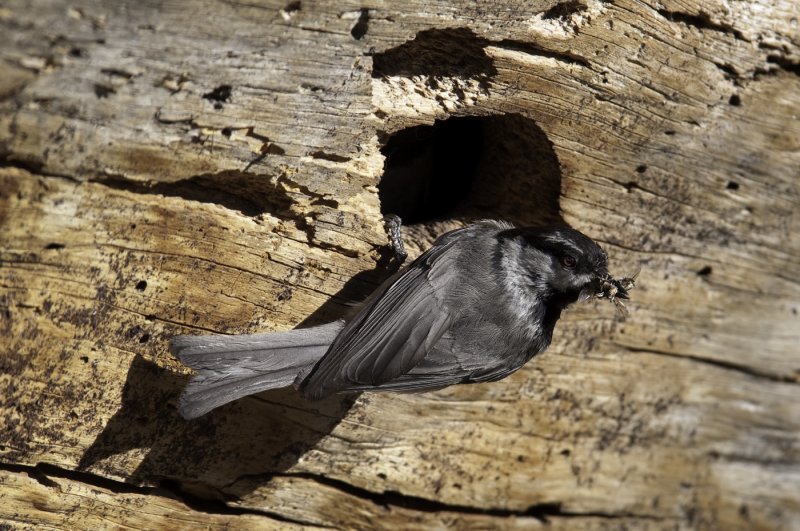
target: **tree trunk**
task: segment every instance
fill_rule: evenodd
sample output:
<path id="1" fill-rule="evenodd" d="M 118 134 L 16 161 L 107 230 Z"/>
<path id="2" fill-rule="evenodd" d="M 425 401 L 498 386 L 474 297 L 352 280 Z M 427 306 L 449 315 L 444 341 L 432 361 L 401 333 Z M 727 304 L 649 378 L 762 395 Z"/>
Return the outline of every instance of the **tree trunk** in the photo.
<path id="1" fill-rule="evenodd" d="M 11 0 L 0 11 L 0 523 L 26 528 L 206 527 L 467 528 L 800 528 L 800 217 L 800 9 L 794 1 L 554 0 L 475 2 L 231 1 L 153 2 Z M 413 258 L 441 232 L 478 218 L 498 218 L 525 225 L 564 220 L 602 243 L 618 276 L 641 270 L 627 318 L 602 300 L 577 306 L 560 319 L 551 349 L 505 380 L 417 395 L 367 394 L 308 403 L 286 390 L 242 399 L 191 422 L 180 419 L 175 404 L 189 374 L 166 350 L 172 335 L 282 330 L 334 320 L 392 271 L 382 213 L 399 213 L 410 222 L 403 234 Z"/>

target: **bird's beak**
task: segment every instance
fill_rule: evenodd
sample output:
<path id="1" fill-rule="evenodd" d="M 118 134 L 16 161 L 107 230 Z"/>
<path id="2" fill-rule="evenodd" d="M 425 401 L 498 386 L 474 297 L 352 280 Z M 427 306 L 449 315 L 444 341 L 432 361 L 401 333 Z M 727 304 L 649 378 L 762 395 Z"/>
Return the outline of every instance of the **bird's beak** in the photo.
<path id="1" fill-rule="evenodd" d="M 593 297 L 597 297 L 601 296 L 603 290 L 603 286 L 601 278 L 597 276 L 593 276 L 590 281 L 585 284 L 581 292 L 580 300 L 588 300 Z"/>

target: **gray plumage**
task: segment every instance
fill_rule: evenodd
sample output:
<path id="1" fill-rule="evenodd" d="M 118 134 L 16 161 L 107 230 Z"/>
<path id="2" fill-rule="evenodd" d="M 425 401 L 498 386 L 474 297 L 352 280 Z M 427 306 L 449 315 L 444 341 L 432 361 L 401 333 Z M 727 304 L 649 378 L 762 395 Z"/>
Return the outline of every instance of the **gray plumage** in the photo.
<path id="1" fill-rule="evenodd" d="M 484 221 L 444 234 L 418 259 L 382 284 L 349 319 L 312 328 L 276 333 L 230 336 L 178 336 L 171 341 L 171 351 L 196 373 L 181 398 L 180 412 L 190 419 L 228 402 L 261 391 L 294 385 L 309 399 L 319 399 L 338 392 L 369 391 L 423 392 L 456 384 L 494 381 L 509 375 L 549 345 L 557 318 L 569 303 L 601 293 L 602 281 L 608 279 L 606 254 L 591 239 L 568 227 L 517 228 L 502 222 Z"/>

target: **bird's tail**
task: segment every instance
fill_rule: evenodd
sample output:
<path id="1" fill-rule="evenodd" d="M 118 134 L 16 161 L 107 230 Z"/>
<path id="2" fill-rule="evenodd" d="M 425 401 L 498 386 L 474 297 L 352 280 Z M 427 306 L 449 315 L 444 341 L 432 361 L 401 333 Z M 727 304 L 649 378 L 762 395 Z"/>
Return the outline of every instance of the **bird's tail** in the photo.
<path id="1" fill-rule="evenodd" d="M 324 354 L 343 326 L 343 322 L 339 321 L 316 327 L 273 333 L 264 333 L 247 335 L 179 336 L 173 338 L 170 343 L 170 351 L 185 365 L 195 370 L 195 374 L 180 397 L 179 411 L 183 417 L 189 419 L 198 417 L 217 407 L 242 397 L 271 389 L 286 387 L 293 384 L 296 378 L 303 378 Z"/>

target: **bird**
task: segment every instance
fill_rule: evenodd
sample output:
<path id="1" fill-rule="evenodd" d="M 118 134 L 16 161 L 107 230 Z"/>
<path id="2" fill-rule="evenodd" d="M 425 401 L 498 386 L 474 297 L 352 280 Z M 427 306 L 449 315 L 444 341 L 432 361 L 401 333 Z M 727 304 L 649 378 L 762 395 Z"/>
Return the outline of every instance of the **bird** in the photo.
<path id="1" fill-rule="evenodd" d="M 607 254 L 593 239 L 566 225 L 520 228 L 503 221 L 483 220 L 440 235 L 427 251 L 385 281 L 345 318 L 318 326 L 281 332 L 240 335 L 176 336 L 170 341 L 170 352 L 195 372 L 179 400 L 179 413 L 190 420 L 229 402 L 262 391 L 293 386 L 308 400 L 319 400 L 334 394 L 371 391 L 426 392 L 454 385 L 497 381 L 513 373 L 550 345 L 560 313 L 572 303 L 592 298 L 627 299 L 633 279 L 615 280 L 608 272 Z"/>

